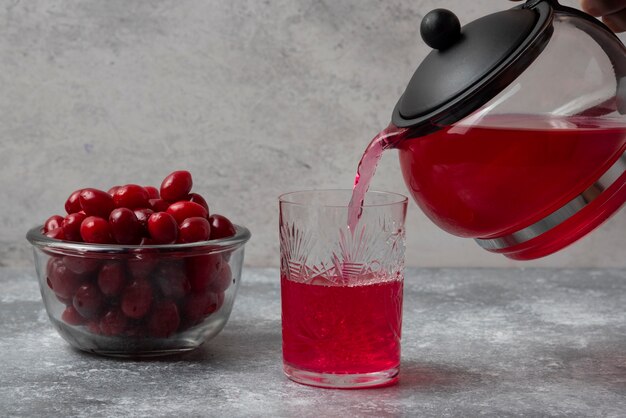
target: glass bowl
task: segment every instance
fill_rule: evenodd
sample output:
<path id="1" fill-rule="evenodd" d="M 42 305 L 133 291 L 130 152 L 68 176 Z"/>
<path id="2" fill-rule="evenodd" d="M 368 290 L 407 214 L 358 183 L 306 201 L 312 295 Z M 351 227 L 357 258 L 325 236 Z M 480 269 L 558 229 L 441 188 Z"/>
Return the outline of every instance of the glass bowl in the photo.
<path id="1" fill-rule="evenodd" d="M 244 254 L 244 244 L 251 238 L 248 228 L 236 225 L 236 234 L 228 238 L 185 244 L 140 246 L 92 244 L 57 240 L 42 235 L 42 225 L 28 230 L 27 239 L 33 246 L 36 269 L 43 301 L 50 320 L 61 336 L 75 348 L 101 355 L 123 357 L 142 357 L 168 355 L 192 350 L 214 337 L 223 329 L 231 312 L 240 281 Z"/>

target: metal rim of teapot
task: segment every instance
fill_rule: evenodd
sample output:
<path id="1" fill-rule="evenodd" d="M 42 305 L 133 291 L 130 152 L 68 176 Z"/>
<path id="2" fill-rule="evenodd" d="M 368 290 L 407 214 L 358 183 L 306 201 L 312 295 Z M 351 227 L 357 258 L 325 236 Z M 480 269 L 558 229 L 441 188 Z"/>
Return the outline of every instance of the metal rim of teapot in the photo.
<path id="1" fill-rule="evenodd" d="M 580 194 L 558 209 L 542 219 L 529 226 L 507 235 L 489 239 L 483 239 L 479 238 L 474 240 L 485 250 L 499 252 L 527 242 L 549 231 L 571 218 L 577 214 L 600 196 L 620 178 L 626 171 L 626 150 L 621 155 L 608 169 L 602 176 Z"/>

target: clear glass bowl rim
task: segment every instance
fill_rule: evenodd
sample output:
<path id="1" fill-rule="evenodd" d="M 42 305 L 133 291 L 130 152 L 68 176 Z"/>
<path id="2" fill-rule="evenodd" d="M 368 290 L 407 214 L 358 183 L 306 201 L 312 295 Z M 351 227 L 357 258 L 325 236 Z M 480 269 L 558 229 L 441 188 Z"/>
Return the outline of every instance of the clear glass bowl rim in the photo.
<path id="1" fill-rule="evenodd" d="M 151 245 L 131 245 L 109 244 L 99 244 L 65 241 L 51 238 L 46 236 L 42 233 L 43 225 L 32 227 L 26 234 L 26 239 L 34 246 L 48 251 L 79 255 L 92 254 L 126 254 L 133 255 L 148 252 L 152 254 L 169 253 L 167 254 L 182 252 L 189 254 L 200 253 L 200 254 L 220 252 L 238 248 L 243 245 L 250 239 L 251 235 L 250 231 L 245 227 L 238 225 L 234 225 L 236 231 L 235 235 L 227 238 L 181 244 Z"/>
<path id="2" fill-rule="evenodd" d="M 344 204 L 321 204 L 303 203 L 292 199 L 298 195 L 304 195 L 316 193 L 345 193 L 349 195 L 352 193 L 352 189 L 312 189 L 310 190 L 304 190 L 288 192 L 280 195 L 278 199 L 281 204 L 287 204 L 296 206 L 307 207 L 345 208 L 348 208 L 348 201 Z M 386 207 L 401 204 L 399 205 L 408 204 L 408 197 L 399 193 L 384 191 L 372 190 L 368 190 L 365 197 L 365 203 L 361 206 L 365 208 L 378 207 Z M 372 195 L 383 196 L 390 198 L 396 198 L 384 203 L 367 203 L 367 197 Z"/>

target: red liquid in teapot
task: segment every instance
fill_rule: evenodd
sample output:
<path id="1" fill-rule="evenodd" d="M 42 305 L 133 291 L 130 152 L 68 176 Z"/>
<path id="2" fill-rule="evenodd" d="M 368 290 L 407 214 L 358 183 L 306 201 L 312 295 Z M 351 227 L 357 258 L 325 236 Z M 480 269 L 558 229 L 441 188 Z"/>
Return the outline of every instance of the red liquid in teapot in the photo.
<path id="1" fill-rule="evenodd" d="M 349 224 L 353 230 L 357 222 L 365 194 L 383 150 L 390 148 L 398 148 L 401 167 L 405 182 L 415 200 L 428 217 L 444 230 L 459 236 L 477 238 L 490 238 L 506 235 L 534 224 L 560 208 L 586 190 L 611 167 L 626 149 L 626 127 L 623 122 L 606 118 L 517 115 L 492 115 L 484 118 L 472 126 L 461 123 L 437 131 L 429 135 L 412 137 L 412 130 L 396 128 L 392 124 L 373 140 L 360 161 L 349 211 Z M 577 219 L 552 231 L 552 236 L 542 238 L 543 242 L 517 252 L 504 253 L 511 258 L 530 259 L 547 255 L 564 247 L 592 230 L 619 208 L 626 200 L 626 174 L 622 173 L 607 192 L 597 191 L 605 198 L 597 198 Z"/>
<path id="2" fill-rule="evenodd" d="M 281 280 L 283 352 L 285 362 L 295 368 L 319 373 L 354 374 L 377 372 L 398 367 L 400 363 L 400 340 L 403 282 L 399 280 L 385 281 L 353 286 L 312 284 L 295 282 L 283 276 Z"/>
<path id="3" fill-rule="evenodd" d="M 536 222 L 558 209 L 585 190 L 607 170 L 626 149 L 626 127 L 608 120 L 576 117 L 562 118 L 519 115 L 499 115 L 482 119 L 479 126 L 453 126 L 423 137 L 405 140 L 399 145 L 401 166 L 405 181 L 416 201 L 427 215 L 442 228 L 456 235 L 485 238 L 507 234 Z"/>

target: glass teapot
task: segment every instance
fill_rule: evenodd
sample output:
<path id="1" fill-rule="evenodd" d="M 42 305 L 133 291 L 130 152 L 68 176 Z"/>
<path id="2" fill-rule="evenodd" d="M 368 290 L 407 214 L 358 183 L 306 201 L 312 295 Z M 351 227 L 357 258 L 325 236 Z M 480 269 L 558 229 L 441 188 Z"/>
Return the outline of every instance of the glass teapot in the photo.
<path id="1" fill-rule="evenodd" d="M 422 38 L 433 49 L 418 67 L 393 112 L 392 125 L 407 130 L 403 140 L 397 146 L 404 179 L 415 200 L 428 217 L 443 229 L 458 236 L 474 238 L 482 248 L 515 259 L 526 260 L 546 256 L 563 248 L 588 233 L 617 211 L 626 199 L 626 47 L 602 22 L 578 10 L 562 6 L 553 0 L 532 0 L 514 8 L 485 16 L 462 27 L 454 14 L 440 8 L 424 16 L 421 27 Z"/>

